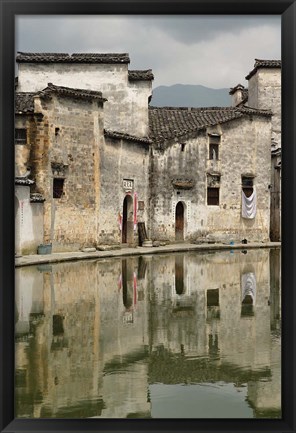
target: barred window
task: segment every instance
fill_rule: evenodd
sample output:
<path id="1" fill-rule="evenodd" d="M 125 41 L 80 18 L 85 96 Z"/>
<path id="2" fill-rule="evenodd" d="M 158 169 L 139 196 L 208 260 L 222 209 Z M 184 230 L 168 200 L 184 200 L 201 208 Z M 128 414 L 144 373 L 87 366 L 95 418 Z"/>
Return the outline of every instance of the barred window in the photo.
<path id="1" fill-rule="evenodd" d="M 15 144 L 27 144 L 27 130 L 24 128 L 16 128 L 15 131 Z"/>
<path id="2" fill-rule="evenodd" d="M 61 198 L 63 194 L 64 184 L 64 179 L 62 178 L 54 178 L 53 181 L 53 198 Z"/>
<path id="3" fill-rule="evenodd" d="M 219 188 L 214 188 L 208 187 L 207 190 L 207 205 L 219 205 Z"/>
<path id="4" fill-rule="evenodd" d="M 251 177 L 242 177 L 242 189 L 246 197 L 250 197 L 253 193 L 253 178 Z"/>

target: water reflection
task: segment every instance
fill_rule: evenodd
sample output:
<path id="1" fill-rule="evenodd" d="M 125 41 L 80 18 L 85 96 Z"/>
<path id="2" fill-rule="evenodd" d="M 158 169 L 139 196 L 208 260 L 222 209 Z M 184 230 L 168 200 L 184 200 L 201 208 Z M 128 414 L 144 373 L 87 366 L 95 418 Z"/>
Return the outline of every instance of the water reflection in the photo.
<path id="1" fill-rule="evenodd" d="M 260 249 L 243 254 L 239 251 L 202 254 L 197 253 L 134 257 L 123 259 L 58 264 L 50 266 L 16 268 L 16 417 L 84 418 L 89 417 L 140 418 L 153 417 L 263 417 L 272 418 L 281 416 L 280 319 L 280 251 Z"/>

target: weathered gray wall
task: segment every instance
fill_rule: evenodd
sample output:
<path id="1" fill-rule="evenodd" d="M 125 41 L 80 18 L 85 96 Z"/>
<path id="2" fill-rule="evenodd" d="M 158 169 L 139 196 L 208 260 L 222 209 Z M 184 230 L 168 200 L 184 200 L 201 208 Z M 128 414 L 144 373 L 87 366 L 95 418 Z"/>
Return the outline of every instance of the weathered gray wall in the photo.
<path id="1" fill-rule="evenodd" d="M 164 152 L 153 149 L 151 172 L 152 186 L 151 233 L 152 239 L 161 239 L 173 241 L 175 237 L 175 208 L 178 201 L 182 201 L 185 205 L 185 239 L 192 240 L 209 235 L 220 241 L 239 240 L 246 238 L 250 240 L 265 241 L 269 240 L 269 217 L 270 195 L 268 187 L 270 183 L 270 118 L 254 116 L 232 121 L 210 129 L 206 132 L 222 134 L 218 161 L 209 161 L 208 156 L 208 139 L 207 134 L 201 134 L 196 138 L 188 139 L 183 153 L 180 143 L 176 142 L 168 147 Z M 255 219 L 248 220 L 241 217 L 241 175 L 251 172 L 254 176 L 254 183 L 257 193 L 257 214 Z M 220 190 L 220 206 L 208 206 L 206 200 L 207 194 L 206 171 L 212 171 L 221 173 Z M 181 190 L 173 189 L 171 178 L 192 178 L 194 186 L 189 190 Z"/>
<path id="2" fill-rule="evenodd" d="M 44 234 L 45 242 L 52 241 L 54 249 L 76 249 L 86 245 L 95 245 L 97 240 L 97 220 L 99 204 L 99 150 L 103 134 L 103 117 L 102 110 L 96 102 L 91 102 L 74 99 L 53 96 L 51 100 L 46 101 L 36 98 L 35 103 L 35 111 L 43 113 L 44 117 L 38 124 L 35 144 L 31 159 L 38 192 L 41 192 L 46 200 L 44 204 Z M 64 194 L 60 199 L 53 198 L 53 176 L 64 177 Z M 59 128 L 57 134 L 55 128 Z"/>
<path id="3" fill-rule="evenodd" d="M 265 109 L 269 109 L 273 112 L 272 121 L 272 145 L 276 148 L 281 147 L 281 68 L 260 68 L 249 80 L 248 86 L 249 92 L 248 105 L 251 107 Z"/>
<path id="4" fill-rule="evenodd" d="M 109 137 L 105 137 L 105 143 L 102 147 L 101 154 L 100 182 L 101 188 L 101 200 L 99 214 L 99 228 L 98 239 L 99 243 L 111 244 L 113 243 L 117 244 L 121 243 L 122 234 L 120 220 L 123 215 L 123 202 L 126 195 L 130 194 L 134 203 L 136 193 L 137 201 L 144 201 L 144 210 L 136 210 L 138 222 L 145 222 L 147 228 L 149 203 L 149 185 L 148 180 L 149 158 L 149 147 L 147 144 L 128 141 L 123 139 L 113 139 Z M 133 180 L 133 187 L 131 190 L 124 188 L 123 179 Z M 138 244 L 138 230 L 136 226 L 133 231 L 134 239 L 133 243 Z M 133 207 L 133 215 L 130 216 L 132 221 L 134 216 L 134 205 Z"/>
<path id="5" fill-rule="evenodd" d="M 108 99 L 104 106 L 105 116 L 105 128 L 138 136 L 144 136 L 148 135 L 148 98 L 152 92 L 152 86 L 151 81 L 128 81 L 128 64 L 68 64 L 50 63 L 46 64 L 24 63 L 20 63 L 18 74 L 18 91 L 23 92 L 32 92 L 41 90 L 47 87 L 49 82 L 59 86 L 63 86 L 82 89 L 87 89 L 101 91 L 104 97 Z"/>

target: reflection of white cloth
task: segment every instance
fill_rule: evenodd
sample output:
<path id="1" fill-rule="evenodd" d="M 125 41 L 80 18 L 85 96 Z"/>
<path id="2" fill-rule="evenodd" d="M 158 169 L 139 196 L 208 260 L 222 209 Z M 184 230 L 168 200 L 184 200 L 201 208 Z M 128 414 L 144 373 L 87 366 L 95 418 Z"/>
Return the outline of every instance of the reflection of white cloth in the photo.
<path id="1" fill-rule="evenodd" d="M 245 218 L 251 219 L 255 218 L 256 212 L 256 192 L 254 188 L 252 195 L 249 197 L 246 196 L 242 190 L 242 217 Z"/>
<path id="2" fill-rule="evenodd" d="M 244 300 L 247 295 L 251 296 L 253 300 L 253 304 L 255 304 L 256 296 L 256 278 L 254 272 L 249 272 L 251 273 L 246 273 L 242 275 L 241 280 L 242 296 L 242 300 Z"/>

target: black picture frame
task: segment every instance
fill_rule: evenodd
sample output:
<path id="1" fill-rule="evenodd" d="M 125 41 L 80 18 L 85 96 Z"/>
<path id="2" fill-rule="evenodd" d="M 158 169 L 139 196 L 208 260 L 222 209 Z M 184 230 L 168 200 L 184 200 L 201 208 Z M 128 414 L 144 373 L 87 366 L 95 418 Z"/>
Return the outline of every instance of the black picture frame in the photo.
<path id="1" fill-rule="evenodd" d="M 1 290 L 0 307 L 1 332 L 0 349 L 1 363 L 0 386 L 0 432 L 85 432 L 89 431 L 106 432 L 181 432 L 185 431 L 208 432 L 269 432 L 296 432 L 295 413 L 295 310 L 295 246 L 296 242 L 295 229 L 296 183 L 295 174 L 296 160 L 295 156 L 296 136 L 295 132 L 296 110 L 296 55 L 296 7 L 295 0 L 224 0 L 194 0 L 185 2 L 170 0 L 133 1 L 93 0 L 84 1 L 18 0 L 0 0 L 1 8 L 1 104 L 0 191 L 1 196 L 0 235 Z M 282 386 L 283 414 L 282 419 L 269 420 L 259 419 L 244 420 L 234 419 L 191 419 L 127 419 L 99 420 L 95 419 L 73 420 L 35 419 L 14 419 L 14 218 L 14 151 L 13 147 L 14 127 L 14 40 L 15 36 L 14 19 L 17 14 L 37 15 L 43 14 L 206 14 L 232 15 L 237 14 L 280 14 L 282 19 L 282 192 L 282 314 L 283 318 L 282 331 Z"/>

